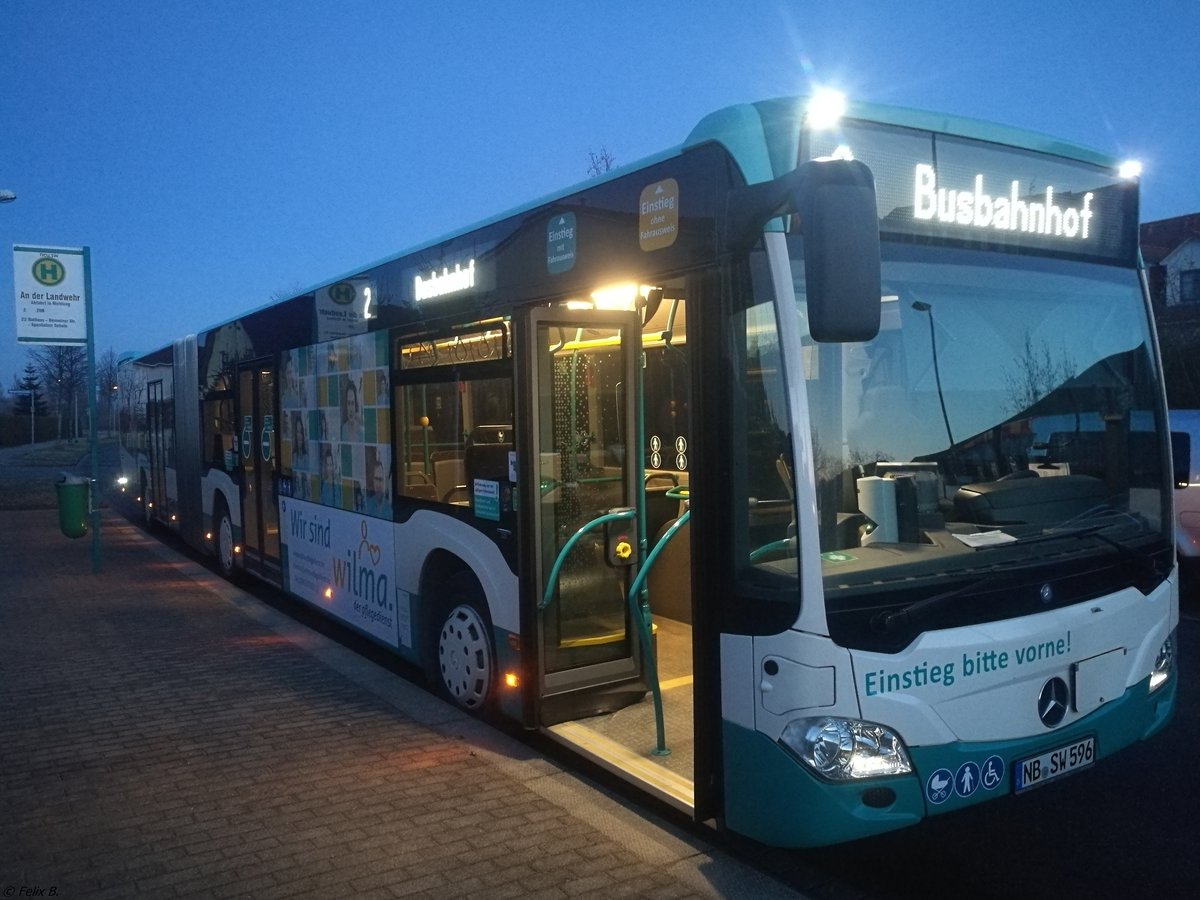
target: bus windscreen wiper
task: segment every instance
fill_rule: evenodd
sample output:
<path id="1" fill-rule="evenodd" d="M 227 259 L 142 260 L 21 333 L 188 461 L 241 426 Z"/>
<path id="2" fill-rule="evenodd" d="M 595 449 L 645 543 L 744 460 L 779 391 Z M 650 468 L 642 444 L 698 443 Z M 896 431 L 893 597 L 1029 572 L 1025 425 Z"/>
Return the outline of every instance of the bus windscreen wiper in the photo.
<path id="1" fill-rule="evenodd" d="M 887 633 L 918 622 L 945 605 L 963 596 L 976 592 L 985 587 L 995 587 L 995 583 L 1012 574 L 1015 568 L 999 568 L 974 581 L 915 602 L 899 610 L 875 615 L 871 620 L 872 626 Z M 1148 575 L 1157 574 L 1157 565 L 1153 556 L 1145 551 L 1127 545 L 1101 532 L 1117 523 L 1111 521 L 1089 525 L 1059 529 L 1019 539 L 1003 546 L 1008 547 L 1023 546 L 1052 540 L 1077 538 L 1092 538 L 1116 550 L 1119 554 L 1142 567 Z"/>
<path id="2" fill-rule="evenodd" d="M 1091 525 L 1057 530 L 1047 531 L 1042 534 L 1021 539 L 1016 542 L 1017 545 L 1024 545 L 1062 538 L 1092 538 L 1114 549 L 1123 556 L 1145 568 L 1147 574 L 1157 574 L 1157 565 L 1153 556 L 1145 551 L 1128 545 L 1102 533 L 1106 529 L 1117 523 L 1112 521 Z"/>
<path id="3" fill-rule="evenodd" d="M 915 623 L 950 602 L 964 595 L 970 594 L 1003 578 L 1004 572 L 993 572 L 986 576 L 958 587 L 915 602 L 897 611 L 877 614 L 871 620 L 871 626 L 888 634 L 906 625 Z"/>
<path id="4" fill-rule="evenodd" d="M 1117 523 L 1110 521 L 1096 524 L 1066 528 L 1058 527 L 1043 530 L 1041 533 L 1019 538 L 1008 546 L 1018 545 L 1022 546 L 1065 538 L 1095 536 L 1102 541 L 1118 547 L 1123 546 L 1112 539 L 1098 533 Z"/>

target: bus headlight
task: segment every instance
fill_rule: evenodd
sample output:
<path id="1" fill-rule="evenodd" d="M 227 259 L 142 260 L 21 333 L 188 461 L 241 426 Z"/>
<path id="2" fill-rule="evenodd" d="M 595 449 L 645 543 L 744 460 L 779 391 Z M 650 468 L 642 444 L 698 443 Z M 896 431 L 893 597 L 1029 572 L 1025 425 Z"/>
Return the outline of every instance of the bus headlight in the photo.
<path id="1" fill-rule="evenodd" d="M 1173 630 L 1168 636 L 1158 652 L 1150 678 L 1149 690 L 1153 692 L 1166 683 L 1170 678 L 1174 669 L 1176 652 L 1175 645 L 1177 633 Z"/>
<path id="2" fill-rule="evenodd" d="M 896 733 L 879 724 L 852 719 L 820 717 L 795 720 L 787 725 L 779 739 L 781 744 L 804 765 L 820 777 L 833 781 L 849 781 L 882 776 L 906 774 L 913 770 L 906 748 Z"/>

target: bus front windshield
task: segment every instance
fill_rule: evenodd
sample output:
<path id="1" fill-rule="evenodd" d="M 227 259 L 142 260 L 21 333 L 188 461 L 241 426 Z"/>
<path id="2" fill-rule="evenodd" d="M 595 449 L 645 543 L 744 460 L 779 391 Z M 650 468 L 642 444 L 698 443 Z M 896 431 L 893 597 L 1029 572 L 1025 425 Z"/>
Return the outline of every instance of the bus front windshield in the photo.
<path id="1" fill-rule="evenodd" d="M 1163 579 L 1169 564 L 1169 510 L 1160 393 L 1149 326 L 1135 270 L 1037 257 L 923 246 L 884 244 L 882 328 L 868 343 L 823 344 L 804 339 L 802 367 L 810 410 L 825 595 L 831 634 L 845 644 L 881 649 L 902 647 L 924 629 L 999 619 L 1083 601 L 1131 585 L 1147 591 Z M 805 321 L 801 241 L 791 238 L 797 297 Z"/>

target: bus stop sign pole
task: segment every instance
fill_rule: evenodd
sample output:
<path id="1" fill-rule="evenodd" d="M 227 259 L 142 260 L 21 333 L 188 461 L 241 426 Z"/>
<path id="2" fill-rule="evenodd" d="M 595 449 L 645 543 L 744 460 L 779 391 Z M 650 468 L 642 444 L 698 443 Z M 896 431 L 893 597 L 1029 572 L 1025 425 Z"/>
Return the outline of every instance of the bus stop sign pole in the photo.
<path id="1" fill-rule="evenodd" d="M 46 247 L 14 245 L 13 250 L 17 329 L 17 339 L 20 344 L 86 345 L 89 424 L 90 484 L 88 493 L 90 527 L 92 534 L 91 558 L 93 573 L 100 570 L 100 522 L 98 500 L 99 470 L 98 406 L 91 287 L 90 248 Z M 31 392 L 31 410 L 34 398 Z"/>

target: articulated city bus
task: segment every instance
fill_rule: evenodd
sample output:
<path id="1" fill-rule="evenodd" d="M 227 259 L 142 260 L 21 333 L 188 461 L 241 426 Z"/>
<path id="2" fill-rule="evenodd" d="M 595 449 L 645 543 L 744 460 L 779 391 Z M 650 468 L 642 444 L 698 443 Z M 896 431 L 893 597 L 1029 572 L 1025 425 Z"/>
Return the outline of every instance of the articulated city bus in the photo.
<path id="1" fill-rule="evenodd" d="M 780 99 L 726 109 L 704 118 L 678 148 L 358 270 L 130 361 L 121 376 L 124 465 L 147 516 L 212 554 L 225 576 L 258 576 L 424 668 L 436 690 L 461 707 L 538 730 L 689 815 L 770 844 L 809 847 L 872 835 L 1044 784 L 1093 765 L 1161 729 L 1173 713 L 1178 592 L 1173 540 L 1173 474 L 1160 365 L 1138 253 L 1137 182 L 1108 157 L 1042 136 L 956 118 L 864 105 L 822 124 L 801 99 Z"/>

